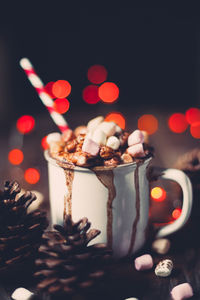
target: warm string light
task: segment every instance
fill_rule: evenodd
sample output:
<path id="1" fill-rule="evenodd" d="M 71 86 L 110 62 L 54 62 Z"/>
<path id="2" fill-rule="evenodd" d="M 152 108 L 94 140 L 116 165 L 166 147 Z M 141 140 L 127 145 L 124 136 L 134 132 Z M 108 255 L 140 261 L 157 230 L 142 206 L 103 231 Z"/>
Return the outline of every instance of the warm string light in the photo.
<path id="1" fill-rule="evenodd" d="M 69 110 L 70 104 L 68 100 L 69 99 L 63 98 L 61 99 L 57 98 L 59 99 L 55 99 L 54 103 L 54 107 L 57 112 L 61 114 L 63 114 L 67 112 Z"/>
<path id="2" fill-rule="evenodd" d="M 165 200 L 166 198 L 166 192 L 163 188 L 159 187 L 155 187 L 151 189 L 151 197 L 154 201 L 159 202 L 161 202 Z"/>
<path id="3" fill-rule="evenodd" d="M 29 169 L 25 170 L 24 175 L 25 180 L 30 184 L 35 184 L 39 181 L 40 177 L 40 173 L 39 170 L 38 170 L 35 168 L 27 168 Z"/>
<path id="4" fill-rule="evenodd" d="M 100 84 L 105 81 L 106 81 L 107 77 L 107 71 L 105 67 L 101 65 L 95 65 L 91 66 L 88 70 L 87 75 L 89 81 L 94 84 Z"/>
<path id="5" fill-rule="evenodd" d="M 41 145 L 44 150 L 47 150 L 49 148 L 49 144 L 47 142 L 47 136 L 43 137 L 41 141 Z"/>
<path id="6" fill-rule="evenodd" d="M 67 97 L 71 92 L 71 85 L 68 81 L 64 80 L 59 80 L 55 82 L 54 82 L 52 86 L 52 92 L 56 98 L 62 98 L 60 99 Z"/>
<path id="7" fill-rule="evenodd" d="M 187 129 L 188 125 L 188 123 L 187 123 L 185 115 L 181 113 L 175 113 L 171 115 L 168 120 L 168 125 L 170 129 L 170 130 L 176 133 L 182 133 Z"/>
<path id="8" fill-rule="evenodd" d="M 19 149 L 12 149 L 8 154 L 8 159 L 11 164 L 15 165 L 19 165 L 23 162 L 24 156 L 23 152 Z"/>
<path id="9" fill-rule="evenodd" d="M 99 85 L 98 94 L 101 100 L 105 103 L 112 103 L 116 101 L 118 99 L 119 95 L 119 89 L 117 85 L 115 83 L 111 82 L 104 82 L 100 87 Z"/>
<path id="10" fill-rule="evenodd" d="M 105 118 L 105 121 L 109 121 L 108 122 L 112 121 L 116 123 L 120 128 L 125 129 L 126 125 L 126 121 L 124 116 L 121 113 L 117 112 L 113 112 L 109 113 Z"/>
<path id="11" fill-rule="evenodd" d="M 141 116 L 138 120 L 138 129 L 144 131 L 145 131 L 150 135 L 154 134 L 158 129 L 158 121 L 156 117 L 151 114 L 145 114 Z"/>
<path id="12" fill-rule="evenodd" d="M 32 116 L 28 115 L 24 115 L 20 117 L 17 121 L 16 126 L 18 130 L 21 134 L 27 134 L 29 133 L 34 129 L 35 125 L 35 120 Z"/>
<path id="13" fill-rule="evenodd" d="M 177 208 L 173 210 L 172 214 L 172 218 L 174 219 L 178 219 L 180 217 L 182 210 L 181 208 Z"/>
<path id="14" fill-rule="evenodd" d="M 83 90 L 82 95 L 84 101 L 89 104 L 95 104 L 99 102 L 100 100 L 98 93 L 98 86 L 94 85 L 90 85 L 86 86 Z"/>

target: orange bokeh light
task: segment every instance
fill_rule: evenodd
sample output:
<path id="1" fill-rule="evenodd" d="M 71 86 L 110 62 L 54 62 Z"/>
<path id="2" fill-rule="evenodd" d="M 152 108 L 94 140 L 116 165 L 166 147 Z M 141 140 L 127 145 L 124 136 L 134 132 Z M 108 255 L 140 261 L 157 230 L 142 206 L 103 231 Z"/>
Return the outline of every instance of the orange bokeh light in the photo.
<path id="1" fill-rule="evenodd" d="M 159 187 L 155 187 L 151 189 L 151 197 L 154 201 L 161 202 L 165 200 L 166 198 L 166 192 L 163 188 Z"/>
<path id="2" fill-rule="evenodd" d="M 190 128 L 190 132 L 193 137 L 197 139 L 200 139 L 200 121 L 198 122 L 194 122 L 196 123 L 191 124 Z"/>
<path id="3" fill-rule="evenodd" d="M 177 208 L 173 210 L 172 215 L 173 219 L 178 219 L 180 216 L 182 211 L 181 208 Z"/>
<path id="4" fill-rule="evenodd" d="M 87 75 L 89 81 L 95 84 L 99 84 L 103 82 L 107 79 L 107 71 L 105 67 L 101 65 L 95 65 L 91 66 L 88 70 Z"/>
<path id="5" fill-rule="evenodd" d="M 68 96 L 71 92 L 71 86 L 69 82 L 65 80 L 59 80 L 55 82 L 52 86 L 52 91 L 56 99 L 57 98 L 64 98 Z"/>
<path id="6" fill-rule="evenodd" d="M 100 100 L 99 96 L 98 95 L 98 86 L 94 85 L 89 85 L 87 86 L 83 89 L 82 96 L 85 102 L 89 104 L 95 104 L 99 102 Z"/>
<path id="7" fill-rule="evenodd" d="M 11 164 L 16 165 L 17 165 L 21 164 L 24 158 L 23 152 L 19 149 L 14 149 L 10 151 L 8 155 L 8 159 Z"/>
<path id="8" fill-rule="evenodd" d="M 180 113 L 175 113 L 171 115 L 168 120 L 168 125 L 171 131 L 175 132 L 176 133 L 180 133 L 184 132 L 187 128 L 188 127 L 188 123 L 187 122 L 184 114 Z"/>
<path id="9" fill-rule="evenodd" d="M 189 108 L 186 112 L 185 116 L 188 123 L 191 124 L 195 122 L 200 121 L 200 109 L 192 107 L 193 108 Z"/>
<path id="10" fill-rule="evenodd" d="M 100 87 L 99 85 L 98 94 L 99 96 L 102 101 L 106 103 L 112 103 L 117 100 L 117 99 L 119 96 L 119 89 L 117 85 L 115 83 L 111 82 L 104 82 Z"/>
<path id="11" fill-rule="evenodd" d="M 61 114 L 64 114 L 65 113 L 69 110 L 70 104 L 68 100 L 69 99 L 64 98 L 60 99 L 59 98 L 55 100 L 54 103 L 54 107 L 57 112 Z"/>
<path id="12" fill-rule="evenodd" d="M 111 121 L 115 122 L 120 128 L 125 129 L 126 125 L 126 121 L 125 118 L 121 113 L 117 112 L 113 112 L 109 113 L 105 118 L 105 121 L 109 121 L 107 122 Z"/>
<path id="13" fill-rule="evenodd" d="M 52 91 L 52 89 L 54 82 L 52 81 L 48 83 L 45 85 L 45 90 L 48 95 L 52 98 L 55 98 L 55 96 Z"/>
<path id="14" fill-rule="evenodd" d="M 156 117 L 150 114 L 144 114 L 146 115 L 142 115 L 138 120 L 138 129 L 144 131 L 146 131 L 149 135 L 153 134 L 157 131 L 158 127 L 158 121 Z"/>
<path id="15" fill-rule="evenodd" d="M 32 116 L 28 115 L 23 115 L 25 116 L 20 117 L 17 121 L 16 125 L 19 132 L 23 134 L 26 134 L 30 132 L 34 129 L 35 124 L 35 120 Z"/>
<path id="16" fill-rule="evenodd" d="M 37 169 L 33 168 L 30 168 L 26 170 L 24 174 L 24 177 L 26 181 L 30 184 L 35 184 L 39 181 L 40 177 L 40 173 Z"/>
<path id="17" fill-rule="evenodd" d="M 41 143 L 42 148 L 45 150 L 49 148 L 49 144 L 47 142 L 47 136 L 46 136 L 42 138 Z"/>

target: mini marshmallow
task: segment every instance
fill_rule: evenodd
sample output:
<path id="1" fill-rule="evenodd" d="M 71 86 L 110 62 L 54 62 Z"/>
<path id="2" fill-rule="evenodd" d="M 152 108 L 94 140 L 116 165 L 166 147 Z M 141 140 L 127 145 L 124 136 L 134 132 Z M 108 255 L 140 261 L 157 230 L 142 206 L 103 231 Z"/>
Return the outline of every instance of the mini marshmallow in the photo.
<path id="1" fill-rule="evenodd" d="M 107 137 L 112 136 L 115 134 L 116 130 L 116 124 L 113 122 L 103 122 L 97 127 L 100 129 L 105 133 Z"/>
<path id="2" fill-rule="evenodd" d="M 161 239 L 156 239 L 152 244 L 152 248 L 156 253 L 161 254 L 165 254 L 169 251 L 170 247 L 171 244 L 169 240 L 165 238 L 159 238 Z"/>
<path id="3" fill-rule="evenodd" d="M 143 147 L 143 144 L 139 143 L 141 144 L 136 144 L 131 146 L 127 148 L 127 153 L 128 153 L 133 157 L 144 157 L 145 155 Z"/>
<path id="4" fill-rule="evenodd" d="M 83 125 L 76 127 L 74 131 L 74 133 L 76 137 L 80 134 L 86 134 L 87 132 L 87 127 Z"/>
<path id="5" fill-rule="evenodd" d="M 15 300 L 30 300 L 31 298 L 34 294 L 28 290 L 24 288 L 18 288 L 12 293 L 11 298 Z"/>
<path id="6" fill-rule="evenodd" d="M 49 145 L 50 145 L 51 142 L 57 142 L 61 140 L 61 134 L 57 132 L 53 132 L 53 133 L 48 134 L 46 140 Z"/>
<path id="7" fill-rule="evenodd" d="M 193 296 L 193 290 L 190 284 L 188 283 L 185 283 L 178 285 L 173 288 L 171 292 L 172 299 L 175 300 L 180 300 L 189 298 Z"/>
<path id="8" fill-rule="evenodd" d="M 153 267 L 153 260 L 151 256 L 152 255 L 146 254 L 136 258 L 135 261 L 134 260 L 136 270 L 140 271 L 150 269 Z"/>
<path id="9" fill-rule="evenodd" d="M 166 277 L 170 275 L 172 271 L 173 267 L 173 263 L 170 259 L 166 259 L 161 261 L 157 264 L 157 265 L 155 269 L 155 272 L 156 276 L 162 277 Z"/>
<path id="10" fill-rule="evenodd" d="M 143 133 L 144 137 L 144 143 L 147 143 L 148 145 L 149 141 L 149 133 L 148 135 L 147 131 L 140 131 Z"/>
<path id="11" fill-rule="evenodd" d="M 114 136 L 110 136 L 107 140 L 106 145 L 107 146 L 113 149 L 113 150 L 117 150 L 119 148 L 120 144 L 120 142 L 118 138 Z"/>
<path id="12" fill-rule="evenodd" d="M 116 125 L 116 133 L 118 134 L 122 133 L 122 130 L 120 126 Z"/>
<path id="13" fill-rule="evenodd" d="M 104 118 L 103 116 L 99 116 L 89 121 L 87 125 L 87 130 L 90 131 L 94 131 L 97 127 L 99 124 L 103 122 Z"/>
<path id="14" fill-rule="evenodd" d="M 92 136 L 92 140 L 99 145 L 105 145 L 106 143 L 106 134 L 104 133 L 105 132 L 99 129 L 96 129 L 93 134 Z"/>
<path id="15" fill-rule="evenodd" d="M 128 145 L 131 146 L 136 144 L 143 143 L 144 141 L 144 133 L 143 135 L 142 131 L 138 130 L 133 131 L 129 136 L 128 139 Z"/>
<path id="16" fill-rule="evenodd" d="M 97 156 L 99 152 L 100 148 L 98 144 L 89 138 L 86 138 L 84 141 L 82 148 L 83 151 L 88 153 L 94 156 Z"/>

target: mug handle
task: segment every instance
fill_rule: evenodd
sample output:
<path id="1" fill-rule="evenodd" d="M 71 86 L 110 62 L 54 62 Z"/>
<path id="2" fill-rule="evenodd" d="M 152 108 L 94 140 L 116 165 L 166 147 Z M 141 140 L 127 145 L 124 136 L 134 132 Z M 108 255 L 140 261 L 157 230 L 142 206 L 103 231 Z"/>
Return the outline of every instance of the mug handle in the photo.
<path id="1" fill-rule="evenodd" d="M 182 228 L 189 218 L 191 213 L 193 200 L 192 197 L 192 187 L 191 182 L 189 178 L 183 171 L 176 169 L 168 168 L 170 169 L 162 169 L 161 173 L 160 178 L 167 179 L 177 182 L 180 186 L 182 190 L 183 194 L 183 200 L 182 211 L 180 217 L 172 223 L 166 225 L 160 229 L 159 230 L 156 235 L 156 238 L 161 238 L 173 233 L 177 231 L 181 228 Z"/>

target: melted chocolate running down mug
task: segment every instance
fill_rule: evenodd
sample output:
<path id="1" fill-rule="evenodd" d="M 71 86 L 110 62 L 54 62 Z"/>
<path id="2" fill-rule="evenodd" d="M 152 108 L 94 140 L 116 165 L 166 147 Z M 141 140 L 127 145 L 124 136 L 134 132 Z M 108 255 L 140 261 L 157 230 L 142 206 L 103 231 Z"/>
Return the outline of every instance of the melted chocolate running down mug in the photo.
<path id="1" fill-rule="evenodd" d="M 87 217 L 91 223 L 93 228 L 99 229 L 101 233 L 95 240 L 95 242 L 106 243 L 113 249 L 114 256 L 118 258 L 131 255 L 141 248 L 144 244 L 147 238 L 146 234 L 148 225 L 149 209 L 149 183 L 147 173 L 151 158 L 147 158 L 141 162 L 135 162 L 128 164 L 119 165 L 115 167 L 105 167 L 105 166 L 90 168 L 80 167 L 58 162 L 57 160 L 49 156 L 48 151 L 45 151 L 45 157 L 48 162 L 51 215 L 51 220 L 52 224 L 62 224 L 65 214 L 71 214 L 74 221 L 78 221 L 81 217 Z M 162 171 L 161 178 L 175 181 L 181 186 L 183 193 L 183 203 L 181 216 L 174 222 L 163 227 L 157 232 L 157 237 L 163 237 L 176 231 L 182 227 L 189 218 L 192 206 L 192 190 L 190 180 L 182 171 L 174 169 L 167 169 Z"/>

